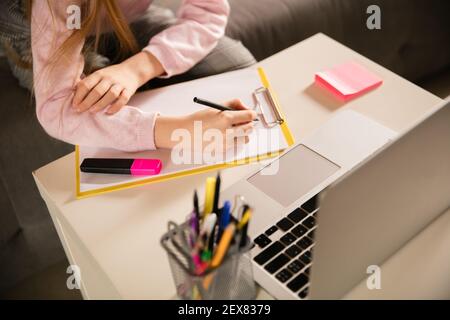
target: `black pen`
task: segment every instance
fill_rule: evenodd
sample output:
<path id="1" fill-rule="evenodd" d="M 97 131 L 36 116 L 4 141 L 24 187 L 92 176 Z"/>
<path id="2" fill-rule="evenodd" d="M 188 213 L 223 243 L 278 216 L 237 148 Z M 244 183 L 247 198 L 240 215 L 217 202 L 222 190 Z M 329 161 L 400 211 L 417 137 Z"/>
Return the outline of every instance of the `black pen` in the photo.
<path id="1" fill-rule="evenodd" d="M 213 108 L 220 111 L 241 111 L 238 109 L 234 109 L 226 106 L 220 105 L 216 103 L 202 99 L 195 97 L 194 96 L 193 101 L 196 103 Z M 252 121 L 259 121 L 259 119 L 257 118 Z"/>
<path id="2" fill-rule="evenodd" d="M 218 211 L 219 201 L 219 197 L 221 181 L 220 172 L 218 172 L 216 179 L 215 189 L 213 205 L 213 212 L 217 214 L 219 213 Z M 219 219 L 218 219 L 219 221 L 221 220 Z"/>
<path id="3" fill-rule="evenodd" d="M 248 225 L 248 223 L 244 225 L 241 231 L 240 239 L 239 244 L 239 248 L 242 248 L 246 246 L 247 244 Z"/>
<path id="4" fill-rule="evenodd" d="M 240 231 L 240 237 L 238 247 L 241 248 L 245 247 L 247 245 L 247 241 L 248 227 L 249 221 L 248 221 L 244 223 Z M 250 210 L 250 208 L 248 205 L 244 205 L 243 208 L 243 217 L 247 210 Z M 241 220 L 242 222 L 242 218 L 243 218 L 242 216 Z"/>
<path id="5" fill-rule="evenodd" d="M 198 235 L 200 231 L 199 229 L 200 229 L 199 223 L 200 219 L 199 206 L 198 201 L 198 197 L 196 189 L 194 192 L 194 196 L 193 200 L 194 204 L 194 210 L 196 217 L 196 230 L 195 230 L 197 234 Z"/>

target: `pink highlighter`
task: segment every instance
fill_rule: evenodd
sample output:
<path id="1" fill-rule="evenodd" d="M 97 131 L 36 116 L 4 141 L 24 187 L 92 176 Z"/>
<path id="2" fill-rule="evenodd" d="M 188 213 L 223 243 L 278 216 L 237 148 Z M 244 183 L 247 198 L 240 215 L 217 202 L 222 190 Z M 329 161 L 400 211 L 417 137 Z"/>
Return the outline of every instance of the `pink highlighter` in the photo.
<path id="1" fill-rule="evenodd" d="M 118 174 L 126 174 L 134 176 L 145 176 L 158 175 L 162 168 L 162 162 L 158 159 L 127 159 L 105 158 L 85 158 L 81 164 L 80 169 L 82 172 L 93 173 Z"/>

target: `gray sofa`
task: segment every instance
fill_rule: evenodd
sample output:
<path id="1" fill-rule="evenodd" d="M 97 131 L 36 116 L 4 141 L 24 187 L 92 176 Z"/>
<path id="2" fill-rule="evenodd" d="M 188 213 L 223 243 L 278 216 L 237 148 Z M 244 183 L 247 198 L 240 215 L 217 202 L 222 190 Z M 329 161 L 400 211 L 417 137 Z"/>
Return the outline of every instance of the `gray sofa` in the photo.
<path id="1" fill-rule="evenodd" d="M 230 0 L 232 11 L 227 32 L 229 36 L 242 41 L 259 61 L 318 32 L 326 34 L 410 80 L 419 84 L 449 70 L 450 64 L 450 26 L 448 15 L 450 11 L 450 1 L 446 0 Z M 73 147 L 53 139 L 46 135 L 36 120 L 33 102 L 28 92 L 20 87 L 12 76 L 5 58 L 0 58 L 0 245 L 0 292 L 14 286 L 21 280 L 65 259 L 63 251 L 45 206 L 38 193 L 31 175 L 32 171 L 72 151 Z M 372 4 L 379 4 L 382 14 L 381 30 L 367 30 L 366 25 L 366 8 Z"/>

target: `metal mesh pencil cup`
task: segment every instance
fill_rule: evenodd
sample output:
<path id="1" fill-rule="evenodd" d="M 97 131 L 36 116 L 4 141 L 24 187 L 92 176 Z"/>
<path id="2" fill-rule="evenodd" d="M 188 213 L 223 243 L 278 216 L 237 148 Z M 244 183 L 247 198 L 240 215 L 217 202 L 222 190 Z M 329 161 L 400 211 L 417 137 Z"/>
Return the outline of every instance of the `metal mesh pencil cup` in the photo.
<path id="1" fill-rule="evenodd" d="M 180 226 L 178 230 L 171 229 L 161 237 L 161 244 L 167 253 L 177 294 L 180 299 L 191 300 L 247 300 L 256 298 L 256 290 L 255 283 L 253 279 L 253 270 L 250 256 L 251 242 L 248 238 L 247 245 L 238 251 L 228 253 L 221 265 L 216 268 L 207 271 L 201 275 L 196 275 L 190 265 L 190 259 L 180 246 L 173 243 L 172 239 L 177 236 L 185 236 L 189 231 L 189 225 L 185 223 Z"/>

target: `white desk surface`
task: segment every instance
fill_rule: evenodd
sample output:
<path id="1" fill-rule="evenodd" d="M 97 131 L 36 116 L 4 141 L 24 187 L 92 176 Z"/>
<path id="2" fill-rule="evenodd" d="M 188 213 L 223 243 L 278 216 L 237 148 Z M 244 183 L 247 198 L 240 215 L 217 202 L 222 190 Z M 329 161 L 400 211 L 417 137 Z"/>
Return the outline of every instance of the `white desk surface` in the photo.
<path id="1" fill-rule="evenodd" d="M 165 299 L 174 298 L 175 291 L 167 258 L 159 243 L 160 236 L 165 232 L 167 220 L 182 221 L 191 208 L 193 188 L 197 188 L 202 201 L 204 180 L 210 174 L 202 174 L 79 200 L 75 199 L 74 153 L 72 153 L 35 171 L 34 176 L 39 189 L 47 205 L 70 262 L 81 267 L 82 283 L 82 292 L 85 298 Z M 318 34 L 259 63 L 265 69 L 278 97 L 291 129 L 297 141 L 322 124 L 338 109 L 352 108 L 397 131 L 403 130 L 423 114 L 442 100 L 327 37 L 322 34 Z M 415 239 L 383 266 L 383 278 L 393 281 L 377 293 L 367 294 L 362 288 L 349 297 L 395 297 L 400 298 L 425 297 L 450 298 L 448 285 L 450 274 L 450 210 L 431 232 Z M 384 81 L 382 86 L 344 105 L 312 84 L 315 72 L 349 60 L 356 60 L 380 76 Z M 223 189 L 246 175 L 258 165 L 253 164 L 225 170 L 222 174 Z M 430 289 L 425 294 L 423 287 Z M 259 297 L 269 297 L 263 293 Z M 433 278 L 427 279 L 431 272 Z"/>

